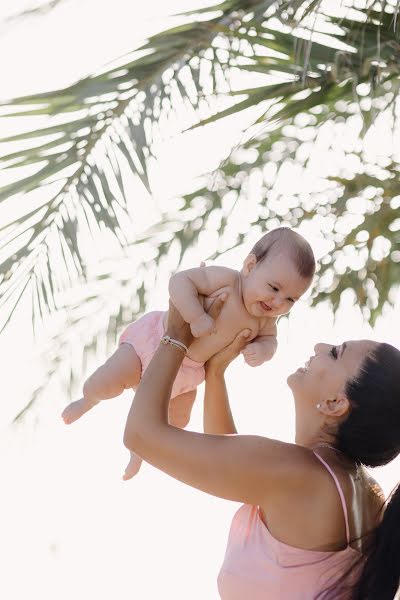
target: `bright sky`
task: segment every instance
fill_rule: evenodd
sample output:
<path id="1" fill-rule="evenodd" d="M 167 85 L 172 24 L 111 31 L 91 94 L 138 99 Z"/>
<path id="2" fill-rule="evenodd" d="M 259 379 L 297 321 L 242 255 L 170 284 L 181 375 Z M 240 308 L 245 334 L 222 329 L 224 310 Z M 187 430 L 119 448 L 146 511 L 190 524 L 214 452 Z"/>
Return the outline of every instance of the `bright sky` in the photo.
<path id="1" fill-rule="evenodd" d="M 25 598 L 94 600 L 125 599 L 153 600 L 160 596 L 182 600 L 217 599 L 216 576 L 222 562 L 230 520 L 237 505 L 193 491 L 145 465 L 136 479 L 127 483 L 120 481 L 128 456 L 122 444 L 122 433 L 131 395 L 102 405 L 68 429 L 58 416 L 68 400 L 61 387 L 53 383 L 40 404 L 40 411 L 18 428 L 4 430 L 0 450 L 3 495 L 0 522 L 0 554 L 4 568 L 0 584 L 0 596 L 12 600 Z M 115 0 L 111 3 L 70 0 L 48 16 L 1 28 L 0 54 L 8 59 L 0 63 L 1 98 L 63 86 L 135 46 L 143 36 L 163 27 L 162 16 L 207 3 L 199 2 L 148 0 L 138 8 L 131 1 Z M 272 363 L 251 371 L 240 359 L 231 369 L 228 380 L 238 431 L 292 440 L 293 430 L 292 400 L 285 384 L 286 375 L 306 360 L 316 341 L 340 342 L 344 339 L 367 337 L 385 340 L 399 346 L 399 306 L 378 321 L 375 331 L 364 325 L 356 310 L 347 307 L 339 313 L 335 325 L 326 306 L 312 310 L 302 301 L 280 328 L 280 348 Z M 223 124 L 182 137 L 160 149 L 157 197 L 162 202 L 178 190 L 190 185 L 195 176 L 214 166 L 237 137 L 239 130 Z M 42 340 L 32 341 L 27 304 L 22 306 L 15 321 L 1 339 L 3 408 L 0 413 L 5 424 L 26 401 L 43 374 L 44 360 L 37 355 Z M 162 308 L 167 304 L 167 275 L 162 273 L 148 308 Z M 398 480 L 399 462 L 374 473 L 387 492 Z M 256 236 L 250 232 L 245 248 L 234 251 L 219 261 L 237 269 Z M 198 263 L 209 251 L 206 237 L 202 246 L 188 254 L 185 265 Z M 309 230 L 307 234 L 319 256 L 325 251 L 320 233 Z M 201 389 L 190 426 L 195 430 L 201 430 Z M 2 0 L 0 18 L 17 9 L 15 1 Z M 238 223 L 252 211 L 251 203 L 234 217 Z M 28 3 L 19 2 L 21 10 Z"/>

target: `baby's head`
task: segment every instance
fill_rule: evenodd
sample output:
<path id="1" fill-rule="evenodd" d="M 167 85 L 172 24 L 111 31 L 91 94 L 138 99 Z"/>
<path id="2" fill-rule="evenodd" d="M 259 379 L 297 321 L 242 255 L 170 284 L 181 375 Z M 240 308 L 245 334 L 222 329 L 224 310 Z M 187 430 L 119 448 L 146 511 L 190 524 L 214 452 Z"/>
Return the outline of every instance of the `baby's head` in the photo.
<path id="1" fill-rule="evenodd" d="M 315 271 L 315 259 L 310 245 L 302 236 L 288 228 L 280 227 L 267 233 L 257 242 L 245 260 L 241 272 L 243 301 L 248 312 L 254 317 L 275 317 L 288 313 L 296 301 L 304 294 L 311 284 Z"/>

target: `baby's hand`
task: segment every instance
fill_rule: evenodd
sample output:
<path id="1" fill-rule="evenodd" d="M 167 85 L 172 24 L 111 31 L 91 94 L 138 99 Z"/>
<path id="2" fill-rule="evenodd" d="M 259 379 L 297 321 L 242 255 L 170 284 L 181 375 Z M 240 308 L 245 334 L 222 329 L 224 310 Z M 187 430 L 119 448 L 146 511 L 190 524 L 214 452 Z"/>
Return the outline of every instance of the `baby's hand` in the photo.
<path id="1" fill-rule="evenodd" d="M 201 337 L 215 332 L 215 321 L 207 313 L 203 313 L 202 315 L 190 323 L 190 328 L 192 333 L 194 337 Z"/>
<path id="2" fill-rule="evenodd" d="M 253 367 L 259 366 L 272 358 L 275 352 L 275 348 L 273 344 L 270 344 L 264 341 L 262 342 L 253 341 L 246 345 L 244 349 L 241 351 L 247 364 Z"/>

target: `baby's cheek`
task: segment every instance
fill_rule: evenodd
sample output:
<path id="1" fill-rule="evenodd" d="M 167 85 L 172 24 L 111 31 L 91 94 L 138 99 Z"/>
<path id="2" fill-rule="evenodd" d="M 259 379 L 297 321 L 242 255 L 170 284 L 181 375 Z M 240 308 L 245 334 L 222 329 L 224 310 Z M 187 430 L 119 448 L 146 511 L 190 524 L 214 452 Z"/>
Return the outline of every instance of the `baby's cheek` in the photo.
<path id="1" fill-rule="evenodd" d="M 292 304 L 288 305 L 284 305 L 281 310 L 279 314 L 284 315 L 284 314 L 288 314 L 291 310 L 293 306 Z"/>

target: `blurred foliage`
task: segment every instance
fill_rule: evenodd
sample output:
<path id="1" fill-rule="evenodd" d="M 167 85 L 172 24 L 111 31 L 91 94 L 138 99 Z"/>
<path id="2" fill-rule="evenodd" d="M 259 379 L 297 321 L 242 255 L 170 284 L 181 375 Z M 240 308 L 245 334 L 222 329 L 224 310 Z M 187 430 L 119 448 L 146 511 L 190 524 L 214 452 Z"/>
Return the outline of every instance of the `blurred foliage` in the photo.
<path id="1" fill-rule="evenodd" d="M 0 189 L 0 201 L 14 202 L 19 214 L 0 227 L 0 305 L 6 326 L 26 291 L 32 293 L 35 321 L 61 310 L 78 311 L 78 306 L 67 306 L 64 299 L 70 288 L 91 283 L 92 276 L 81 231 L 96 237 L 101 232 L 111 234 L 117 246 L 125 252 L 135 244 L 131 223 L 132 214 L 144 206 L 132 206 L 127 193 L 133 176 L 143 183 L 143 203 L 151 189 L 148 170 L 156 142 L 167 132 L 203 125 L 246 111 L 254 117 L 247 136 L 200 189 L 184 197 L 177 213 L 166 212 L 159 225 L 140 238 L 154 246 L 156 266 L 173 243 L 179 244 L 180 258 L 196 242 L 208 223 L 213 222 L 221 239 L 217 253 L 228 249 L 224 237 L 237 201 L 250 199 L 250 182 L 259 176 L 258 203 L 247 226 L 263 229 L 282 223 L 297 225 L 315 221 L 330 247 L 322 261 L 313 302 L 328 298 L 337 309 L 342 292 L 351 288 L 367 319 L 372 323 L 391 299 L 391 291 L 398 282 L 399 242 L 399 150 L 394 142 L 387 150 L 386 163 L 370 159 L 361 142 L 385 114 L 398 138 L 398 98 L 400 66 L 400 46 L 397 15 L 399 3 L 351 2 L 326 3 L 321 0 L 226 0 L 217 5 L 181 15 L 179 25 L 153 36 L 140 48 L 118 59 L 115 64 L 66 88 L 1 102 L 0 119 L 14 119 L 22 131 L 0 139 L 0 162 L 4 171 L 10 174 L 10 182 Z M 280 194 L 278 182 L 289 165 L 296 166 L 304 179 L 311 168 L 310 162 L 328 128 L 352 126 L 357 119 L 359 144 L 342 148 L 343 162 L 358 163 L 355 169 L 324 168 L 315 190 Z M 247 233 L 243 228 L 230 236 L 231 245 L 242 244 Z M 18 204 L 21 194 L 36 195 L 31 203 Z M 143 282 L 134 278 L 132 299 Z M 331 149 L 338 149 L 338 141 L 333 138 Z"/>
<path id="2" fill-rule="evenodd" d="M 66 4 L 69 0 L 43 0 L 38 3 L 34 3 L 30 6 L 21 11 L 16 13 L 14 12 L 5 18 L 6 23 L 13 24 L 19 24 L 23 19 L 35 17 L 40 17 L 45 15 L 51 12 L 55 9 L 61 4 Z"/>
<path id="3" fill-rule="evenodd" d="M 295 136 L 286 136 L 281 132 L 278 142 L 272 143 L 269 138 L 247 144 L 247 148 L 257 146 L 258 158 L 252 163 L 228 161 L 221 167 L 217 187 L 212 180 L 208 185 L 185 197 L 186 207 L 193 207 L 194 202 L 201 200 L 201 204 L 189 222 L 183 224 L 178 234 L 191 242 L 206 227 L 216 207 L 222 207 L 225 198 L 229 197 L 233 205 L 249 189 L 250 179 L 258 173 L 260 182 L 256 192 L 259 198 L 257 214 L 252 214 L 251 220 L 243 226 L 244 231 L 258 227 L 260 234 L 279 225 L 297 227 L 306 220 L 319 230 L 330 248 L 320 261 L 312 297 L 313 304 L 328 300 L 336 312 L 344 291 L 352 290 L 354 300 L 363 312 L 365 319 L 373 325 L 386 303 L 394 305 L 396 290 L 400 284 L 400 187 L 399 180 L 400 164 L 392 161 L 383 168 L 364 160 L 362 155 L 358 157 L 363 170 L 349 178 L 341 176 L 326 177 L 324 188 L 300 193 L 283 194 L 275 189 L 281 177 L 285 177 L 294 163 L 298 166 L 303 162 L 302 170 L 296 173 L 300 183 L 310 157 L 302 161 L 300 155 L 307 156 L 306 145 Z M 231 244 L 227 247 L 222 237 L 218 250 L 208 259 L 213 259 L 245 241 L 247 235 L 243 231 L 230 236 Z M 229 223 L 230 211 L 222 211 L 217 229 L 222 233 Z M 165 220 L 177 224 L 178 215 L 168 214 Z M 298 133 L 304 132 L 304 128 L 299 128 Z"/>
<path id="4" fill-rule="evenodd" d="M 15 422 L 21 421 L 33 406 L 39 401 L 43 390 L 55 376 L 62 381 L 72 400 L 72 394 L 81 395 L 82 389 L 82 381 L 86 373 L 89 359 L 109 355 L 115 350 L 117 339 L 126 323 L 135 319 L 145 310 L 145 287 L 154 285 L 155 273 L 150 273 L 144 265 L 135 270 L 135 277 L 132 277 L 132 257 L 127 256 L 123 262 L 119 261 L 119 273 L 116 272 L 114 263 L 100 265 L 96 273 L 92 277 L 89 285 L 80 285 L 70 289 L 68 295 L 64 297 L 64 308 L 47 320 L 46 336 L 38 335 L 37 340 L 42 340 L 39 350 L 44 357 L 46 370 L 43 380 L 32 393 L 27 403 L 23 405 L 14 418 Z M 136 252 L 136 246 L 127 250 Z"/>

